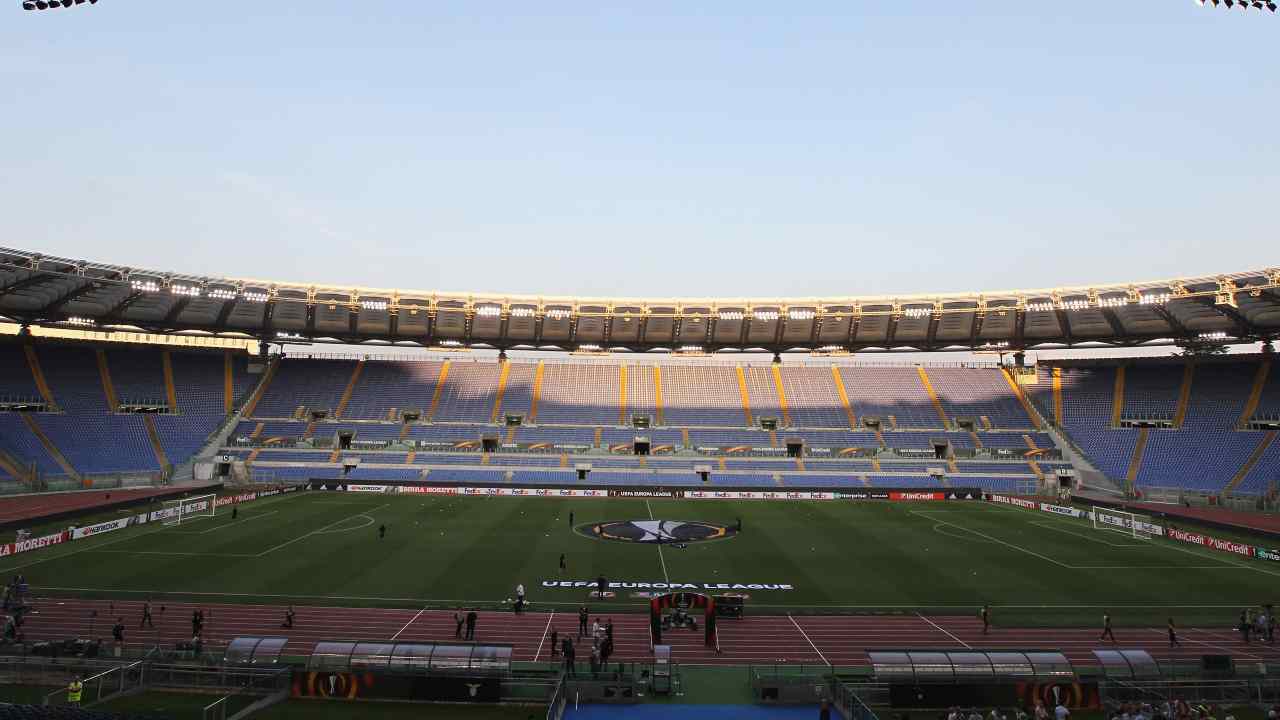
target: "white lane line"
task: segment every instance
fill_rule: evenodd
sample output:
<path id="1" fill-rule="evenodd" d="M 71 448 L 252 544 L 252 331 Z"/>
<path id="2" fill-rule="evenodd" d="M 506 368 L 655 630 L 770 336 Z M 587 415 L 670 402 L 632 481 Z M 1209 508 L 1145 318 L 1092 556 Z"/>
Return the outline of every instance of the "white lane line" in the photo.
<path id="1" fill-rule="evenodd" d="M 792 615 L 788 614 L 787 616 L 795 627 L 809 644 L 816 654 L 820 657 L 823 662 L 829 666 L 832 665 L 823 654 L 816 646 L 808 635 L 798 623 Z"/>
<path id="2" fill-rule="evenodd" d="M 960 644 L 967 649 L 972 649 L 972 647 L 952 633 L 943 628 L 927 617 L 918 612 L 914 613 L 921 619 L 936 629 L 944 633 L 954 641 Z"/>
<path id="3" fill-rule="evenodd" d="M 661 564 L 665 583 L 669 585 L 670 582 L 661 542 L 659 541 L 657 545 L 658 552 Z M 655 520 L 649 501 L 646 498 L 645 503 L 651 520 Z"/>
<path id="4" fill-rule="evenodd" d="M 255 557 L 261 557 L 295 543 L 326 531 L 349 520 L 363 516 L 367 517 L 366 513 L 357 513 L 334 522 L 319 529 L 315 530 L 293 539 L 258 553 Z M 369 511 L 371 513 L 388 507 L 391 503 L 386 503 Z"/>
<path id="5" fill-rule="evenodd" d="M 417 612 L 404 626 L 391 637 L 392 642 L 395 640 L 407 629 L 425 612 L 426 608 L 424 607 Z"/>
<path id="6" fill-rule="evenodd" d="M 534 663 L 538 660 L 543 647 L 547 639 L 555 612 L 553 611 L 549 616 L 541 640 L 533 658 Z M 551 651 L 554 652 L 554 647 Z"/>

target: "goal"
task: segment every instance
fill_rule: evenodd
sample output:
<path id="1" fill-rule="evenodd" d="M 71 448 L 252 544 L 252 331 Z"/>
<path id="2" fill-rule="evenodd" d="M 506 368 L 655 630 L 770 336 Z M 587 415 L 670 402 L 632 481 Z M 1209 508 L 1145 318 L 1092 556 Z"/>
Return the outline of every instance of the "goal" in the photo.
<path id="1" fill-rule="evenodd" d="M 164 501 L 163 520 L 164 525 L 177 525 L 197 518 L 214 516 L 216 507 L 216 495 L 211 494 L 185 498 L 181 499 Z"/>
<path id="2" fill-rule="evenodd" d="M 1126 511 L 1099 508 L 1095 507 L 1091 513 L 1094 529 L 1119 532 L 1141 539 L 1150 539 L 1152 535 L 1152 526 L 1147 517 Z"/>

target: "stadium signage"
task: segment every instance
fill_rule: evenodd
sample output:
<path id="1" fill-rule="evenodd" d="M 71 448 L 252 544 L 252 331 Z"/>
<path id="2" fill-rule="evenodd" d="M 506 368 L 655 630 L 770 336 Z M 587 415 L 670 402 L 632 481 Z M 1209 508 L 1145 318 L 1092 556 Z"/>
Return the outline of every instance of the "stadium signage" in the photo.
<path id="1" fill-rule="evenodd" d="M 1273 550 L 1259 547 L 1255 547 L 1255 557 L 1262 559 L 1274 561 L 1280 561 L 1280 551 Z"/>
<path id="2" fill-rule="evenodd" d="M 1086 517 L 1087 513 L 1085 511 L 1070 507 L 1054 505 L 1046 503 L 1040 503 L 1039 508 L 1042 511 L 1077 518 Z"/>
<path id="3" fill-rule="evenodd" d="M 228 505 L 252 501 L 259 496 L 255 493 L 245 493 L 239 495 L 217 498 L 215 502 L 215 507 L 222 507 Z"/>
<path id="4" fill-rule="evenodd" d="M 1256 547 L 1199 533 L 1188 532 L 1174 528 L 1168 528 L 1166 535 L 1171 538 L 1178 541 L 1250 557 L 1254 557 L 1256 553 Z"/>
<path id="5" fill-rule="evenodd" d="M 942 500 L 946 499 L 945 493 L 939 492 L 889 492 L 889 499 L 896 501 L 929 501 Z"/>
<path id="6" fill-rule="evenodd" d="M 829 500 L 835 498 L 835 494 L 830 492 L 802 492 L 760 491 L 710 491 L 695 490 L 684 492 L 684 497 L 690 499 L 722 499 L 745 500 L 759 499 L 764 500 Z"/>
<path id="7" fill-rule="evenodd" d="M 0 557 L 5 557 L 11 555 L 38 549 L 64 542 L 69 538 L 69 533 L 61 532 L 36 538 L 30 538 L 15 542 L 0 544 Z"/>
<path id="8" fill-rule="evenodd" d="M 390 490 L 389 486 L 383 485 L 349 484 L 346 487 L 349 492 L 361 492 L 384 493 L 388 492 Z"/>
<path id="9" fill-rule="evenodd" d="M 744 583 L 710 582 L 694 583 L 654 581 L 647 582 L 631 581 L 609 581 L 608 587 L 614 589 L 631 589 L 680 590 L 760 590 L 791 591 L 795 589 L 792 584 L 776 583 Z M 595 580 L 542 580 L 541 585 L 545 588 L 570 589 L 577 588 L 596 588 L 599 582 Z"/>
<path id="10" fill-rule="evenodd" d="M 991 501 L 1001 504 L 1005 504 L 1032 510 L 1039 509 L 1044 509 L 1042 506 L 1038 506 L 1036 502 L 1022 498 L 993 494 L 989 496 Z"/>
<path id="11" fill-rule="evenodd" d="M 75 529 L 72 533 L 72 539 L 77 540 L 100 534 L 123 529 L 133 522 L 134 517 L 128 517 Z"/>

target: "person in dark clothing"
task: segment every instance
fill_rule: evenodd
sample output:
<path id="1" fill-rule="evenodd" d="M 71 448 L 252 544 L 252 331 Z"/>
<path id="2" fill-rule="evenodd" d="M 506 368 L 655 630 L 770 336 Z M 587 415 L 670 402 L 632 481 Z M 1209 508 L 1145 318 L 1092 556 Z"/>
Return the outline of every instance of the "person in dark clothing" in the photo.
<path id="1" fill-rule="evenodd" d="M 1117 642 L 1113 632 L 1111 616 L 1107 613 L 1104 613 L 1103 622 L 1103 631 L 1100 640 L 1109 639 L 1113 642 Z"/>
<path id="2" fill-rule="evenodd" d="M 1242 639 L 1245 644 L 1249 644 L 1251 640 L 1251 624 L 1249 621 L 1247 610 L 1241 610 L 1239 618 L 1239 623 L 1238 628 L 1241 634 Z"/>
<path id="3" fill-rule="evenodd" d="M 821 704 L 819 714 L 819 720 L 831 720 L 832 716 L 829 702 L 825 700 Z"/>
<path id="4" fill-rule="evenodd" d="M 286 611 L 284 621 L 282 625 L 283 628 L 290 629 L 294 627 L 295 613 L 293 606 L 289 606 Z"/>
<path id="5" fill-rule="evenodd" d="M 605 629 L 605 633 L 607 641 L 612 645 L 613 637 L 613 623 L 610 617 L 606 622 Z"/>
<path id="6" fill-rule="evenodd" d="M 565 667 L 567 675 L 571 677 L 576 677 L 576 651 L 570 638 L 566 637 L 563 641 L 562 652 L 564 659 Z"/>
<path id="7" fill-rule="evenodd" d="M 192 633 L 193 637 L 201 635 L 203 620 L 201 612 L 197 610 L 193 612 L 191 623 L 192 627 Z"/>
<path id="8" fill-rule="evenodd" d="M 574 525 L 574 515 L 573 511 L 569 511 L 568 519 L 569 527 L 572 529 Z"/>
<path id="9" fill-rule="evenodd" d="M 125 628 L 122 618 L 117 618 L 116 624 L 112 627 L 112 635 L 115 642 L 122 644 L 125 642 L 124 633 Z"/>
<path id="10" fill-rule="evenodd" d="M 600 597 L 603 598 L 607 590 L 608 586 L 607 580 L 603 574 L 600 574 L 597 579 L 596 583 L 597 587 L 597 591 Z"/>
<path id="11" fill-rule="evenodd" d="M 983 626 L 983 634 L 985 635 L 989 633 L 990 625 L 990 614 L 989 605 L 984 605 L 980 611 L 980 616 Z"/>
<path id="12" fill-rule="evenodd" d="M 378 534 L 380 540 L 385 538 L 386 532 L 386 528 L 385 524 L 379 525 Z"/>
<path id="13" fill-rule="evenodd" d="M 555 628 L 552 628 L 550 635 L 550 649 L 551 657 L 556 657 L 559 651 L 558 632 Z"/>
<path id="14" fill-rule="evenodd" d="M 142 617 L 139 629 L 149 627 L 154 628 L 154 624 L 152 616 L 151 607 L 149 601 L 144 603 L 142 610 Z"/>
<path id="15" fill-rule="evenodd" d="M 477 620 L 477 614 L 473 609 L 467 613 L 466 620 L 466 634 L 464 639 L 469 640 L 475 640 L 475 628 Z"/>
<path id="16" fill-rule="evenodd" d="M 587 606 L 584 605 L 580 608 L 579 615 L 578 637 L 579 639 L 588 634 L 588 623 L 589 615 Z"/>
<path id="17" fill-rule="evenodd" d="M 1176 630 L 1174 621 L 1171 616 L 1167 621 L 1167 626 L 1169 641 L 1171 647 L 1180 646 L 1180 644 L 1177 638 Z"/>
<path id="18" fill-rule="evenodd" d="M 566 569 L 566 557 L 564 553 L 561 553 L 559 559 L 559 570 L 562 575 Z"/>
<path id="19" fill-rule="evenodd" d="M 741 533 L 743 526 L 741 517 L 736 517 L 736 532 Z"/>
<path id="20" fill-rule="evenodd" d="M 238 516 L 238 506 L 233 505 L 232 514 L 232 519 L 235 520 Z"/>
<path id="21" fill-rule="evenodd" d="M 453 616 L 456 625 L 455 630 L 455 638 L 461 639 L 463 636 L 463 629 L 465 621 L 465 617 L 460 606 L 455 612 Z"/>

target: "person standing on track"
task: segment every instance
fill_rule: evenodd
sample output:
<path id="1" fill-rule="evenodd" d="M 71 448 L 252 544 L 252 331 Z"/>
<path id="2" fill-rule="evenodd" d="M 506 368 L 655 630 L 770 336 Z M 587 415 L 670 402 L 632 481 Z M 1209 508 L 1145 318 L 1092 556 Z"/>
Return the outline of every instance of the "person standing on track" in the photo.
<path id="1" fill-rule="evenodd" d="M 1100 640 L 1110 639 L 1113 643 L 1116 642 L 1112 626 L 1112 620 L 1109 613 L 1104 613 L 1103 620 L 1103 628 Z"/>
<path id="2" fill-rule="evenodd" d="M 983 634 L 985 635 L 989 633 L 990 625 L 990 612 L 989 605 L 984 604 L 980 611 L 980 616 L 983 626 Z"/>
<path id="3" fill-rule="evenodd" d="M 285 618 L 281 628 L 290 629 L 294 627 L 295 613 L 293 606 L 291 605 L 286 609 Z"/>
<path id="4" fill-rule="evenodd" d="M 1171 616 L 1167 621 L 1167 625 L 1170 647 L 1175 647 L 1180 646 L 1177 636 L 1175 624 L 1173 619 Z"/>
<path id="5" fill-rule="evenodd" d="M 154 628 L 154 624 L 152 616 L 151 607 L 149 601 L 145 601 L 142 610 L 142 617 L 140 625 L 140 629 L 148 627 Z"/>
<path id="6" fill-rule="evenodd" d="M 459 606 L 456 610 L 453 616 L 456 625 L 455 630 L 455 638 L 459 639 L 463 639 L 463 628 L 465 621 L 465 617 L 461 607 Z"/>
<path id="7" fill-rule="evenodd" d="M 579 613 L 578 638 L 580 639 L 588 634 L 588 622 L 589 614 L 587 606 L 583 605 L 580 609 Z"/>
<path id="8" fill-rule="evenodd" d="M 1250 644 L 1251 627 L 1247 610 L 1241 610 L 1239 618 L 1238 629 L 1241 634 L 1242 639 L 1245 644 Z"/>
<path id="9" fill-rule="evenodd" d="M 80 705 L 83 691 L 83 684 L 79 675 L 75 675 L 67 687 L 67 704 L 73 707 L 77 707 Z"/>
<path id="10" fill-rule="evenodd" d="M 466 620 L 466 634 L 464 639 L 474 641 L 475 639 L 475 628 L 477 620 L 477 614 L 473 608 L 467 613 Z"/>
<path id="11" fill-rule="evenodd" d="M 117 618 L 116 624 L 112 627 L 112 635 L 114 640 L 117 644 L 122 646 L 125 641 L 124 633 L 125 627 L 123 623 L 123 618 Z"/>
<path id="12" fill-rule="evenodd" d="M 559 651 L 558 630 L 553 627 L 550 632 L 550 649 L 551 657 L 556 657 Z"/>

